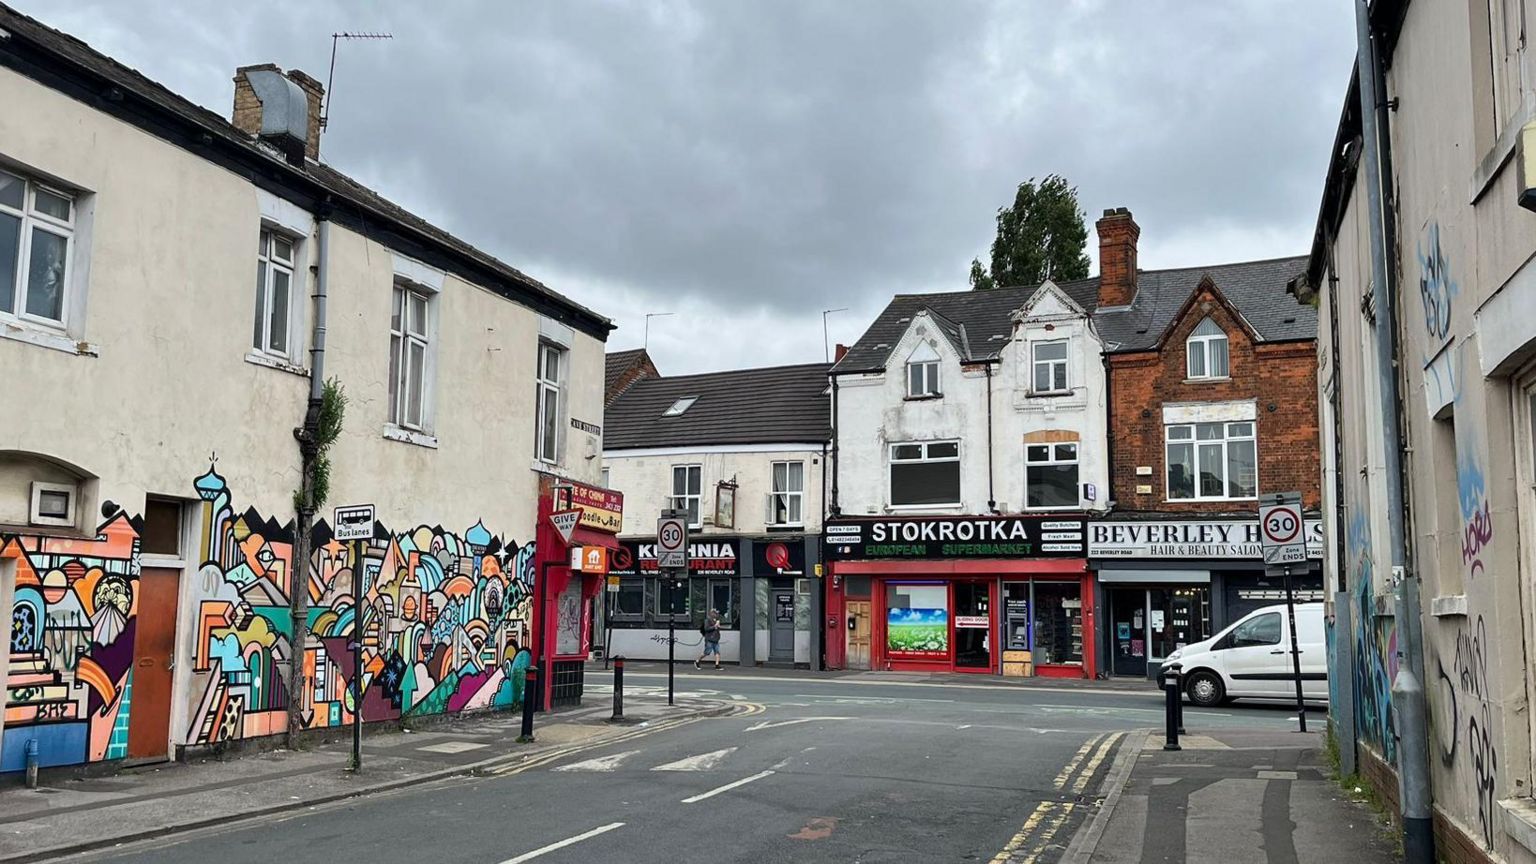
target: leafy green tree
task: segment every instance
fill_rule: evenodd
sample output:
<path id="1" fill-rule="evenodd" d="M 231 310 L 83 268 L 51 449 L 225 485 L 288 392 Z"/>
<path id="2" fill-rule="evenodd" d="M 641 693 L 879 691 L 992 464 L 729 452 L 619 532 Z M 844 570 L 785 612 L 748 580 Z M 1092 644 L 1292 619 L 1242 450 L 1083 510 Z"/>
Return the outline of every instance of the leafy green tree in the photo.
<path id="1" fill-rule="evenodd" d="M 991 247 L 991 268 L 984 268 L 979 259 L 973 259 L 969 277 L 973 289 L 983 290 L 1001 286 L 1034 285 L 1046 280 L 1065 281 L 1087 278 L 1091 261 L 1085 253 L 1087 237 L 1084 213 L 1079 208 L 1076 188 L 1060 175 L 1052 174 L 1039 181 L 1034 178 L 1019 184 L 1012 206 L 1000 208 L 996 216 L 997 233 Z"/>

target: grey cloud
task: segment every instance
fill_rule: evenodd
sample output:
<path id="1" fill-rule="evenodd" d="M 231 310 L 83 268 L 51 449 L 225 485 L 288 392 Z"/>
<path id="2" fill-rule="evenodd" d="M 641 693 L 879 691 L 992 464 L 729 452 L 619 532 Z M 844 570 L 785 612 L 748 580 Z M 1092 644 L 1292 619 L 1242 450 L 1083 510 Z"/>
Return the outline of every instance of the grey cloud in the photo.
<path id="1" fill-rule="evenodd" d="M 1056 171 L 1077 182 L 1089 218 L 1103 206 L 1131 206 L 1143 227 L 1143 266 L 1172 266 L 1305 251 L 1352 51 L 1348 4 L 1032 2 L 609 2 L 452 4 L 312 2 L 225 4 L 21 0 L 18 5 L 217 111 L 227 112 L 233 67 L 267 60 L 323 76 L 334 29 L 391 30 L 392 43 L 343 45 L 324 158 L 403 204 L 618 320 L 615 348 L 638 344 L 645 310 L 689 312 L 659 325 L 651 342 L 666 372 L 820 359 L 821 308 L 855 307 L 833 320 L 849 342 L 892 292 L 963 288 L 967 262 L 990 243 L 992 214 L 1020 179 Z"/>

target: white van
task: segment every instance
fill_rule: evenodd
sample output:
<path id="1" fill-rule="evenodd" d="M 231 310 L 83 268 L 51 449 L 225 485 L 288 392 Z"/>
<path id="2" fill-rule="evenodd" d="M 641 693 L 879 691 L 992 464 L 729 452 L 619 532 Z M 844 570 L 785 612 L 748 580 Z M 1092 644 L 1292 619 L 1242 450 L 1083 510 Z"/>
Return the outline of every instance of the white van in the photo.
<path id="1" fill-rule="evenodd" d="M 1294 674 L 1287 607 L 1282 604 L 1257 609 L 1209 639 L 1180 648 L 1164 660 L 1164 664 L 1181 663 L 1187 695 L 1192 704 L 1211 707 L 1235 698 L 1294 698 Z M 1326 702 L 1328 695 L 1323 603 L 1295 604 L 1297 639 L 1304 698 Z"/>

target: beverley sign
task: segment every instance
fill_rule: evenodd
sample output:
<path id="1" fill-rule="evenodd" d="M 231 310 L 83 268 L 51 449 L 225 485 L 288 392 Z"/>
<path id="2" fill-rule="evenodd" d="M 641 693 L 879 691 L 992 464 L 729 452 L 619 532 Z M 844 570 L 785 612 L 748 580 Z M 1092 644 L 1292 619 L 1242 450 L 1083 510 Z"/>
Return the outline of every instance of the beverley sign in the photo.
<path id="1" fill-rule="evenodd" d="M 1004 516 L 1000 517 L 933 517 L 830 520 L 823 529 L 829 560 L 959 558 L 1084 557 L 1084 522 L 1081 518 L 1054 516 Z"/>
<path id="2" fill-rule="evenodd" d="M 1227 520 L 1199 521 L 1101 521 L 1088 523 L 1088 556 L 1095 558 L 1217 558 L 1262 560 L 1260 525 L 1257 519 L 1240 521 Z M 1305 520 L 1303 530 L 1308 558 L 1321 559 L 1323 547 L 1323 533 L 1321 520 Z"/>

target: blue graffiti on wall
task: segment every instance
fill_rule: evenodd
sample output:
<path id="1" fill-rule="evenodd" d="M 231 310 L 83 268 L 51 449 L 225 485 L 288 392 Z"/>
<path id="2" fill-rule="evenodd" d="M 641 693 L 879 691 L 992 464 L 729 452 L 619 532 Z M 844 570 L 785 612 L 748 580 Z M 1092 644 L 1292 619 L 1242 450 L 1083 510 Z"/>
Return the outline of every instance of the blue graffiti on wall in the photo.
<path id="1" fill-rule="evenodd" d="M 1354 675 L 1357 732 L 1360 738 L 1375 748 L 1388 763 L 1395 761 L 1395 730 L 1391 708 L 1391 684 L 1396 672 L 1396 627 L 1392 617 L 1377 615 L 1375 610 L 1374 563 L 1371 547 L 1371 534 L 1364 510 L 1357 510 L 1351 519 L 1346 532 L 1348 560 L 1356 596 L 1355 666 Z"/>
<path id="2" fill-rule="evenodd" d="M 1444 341 L 1450 330 L 1453 301 L 1459 290 L 1457 283 L 1451 278 L 1449 264 L 1443 253 L 1440 242 L 1440 230 L 1438 224 L 1431 224 L 1428 230 L 1427 244 L 1423 242 L 1418 245 L 1417 254 L 1420 270 L 1420 290 L 1425 320 L 1425 330 L 1435 342 Z"/>

